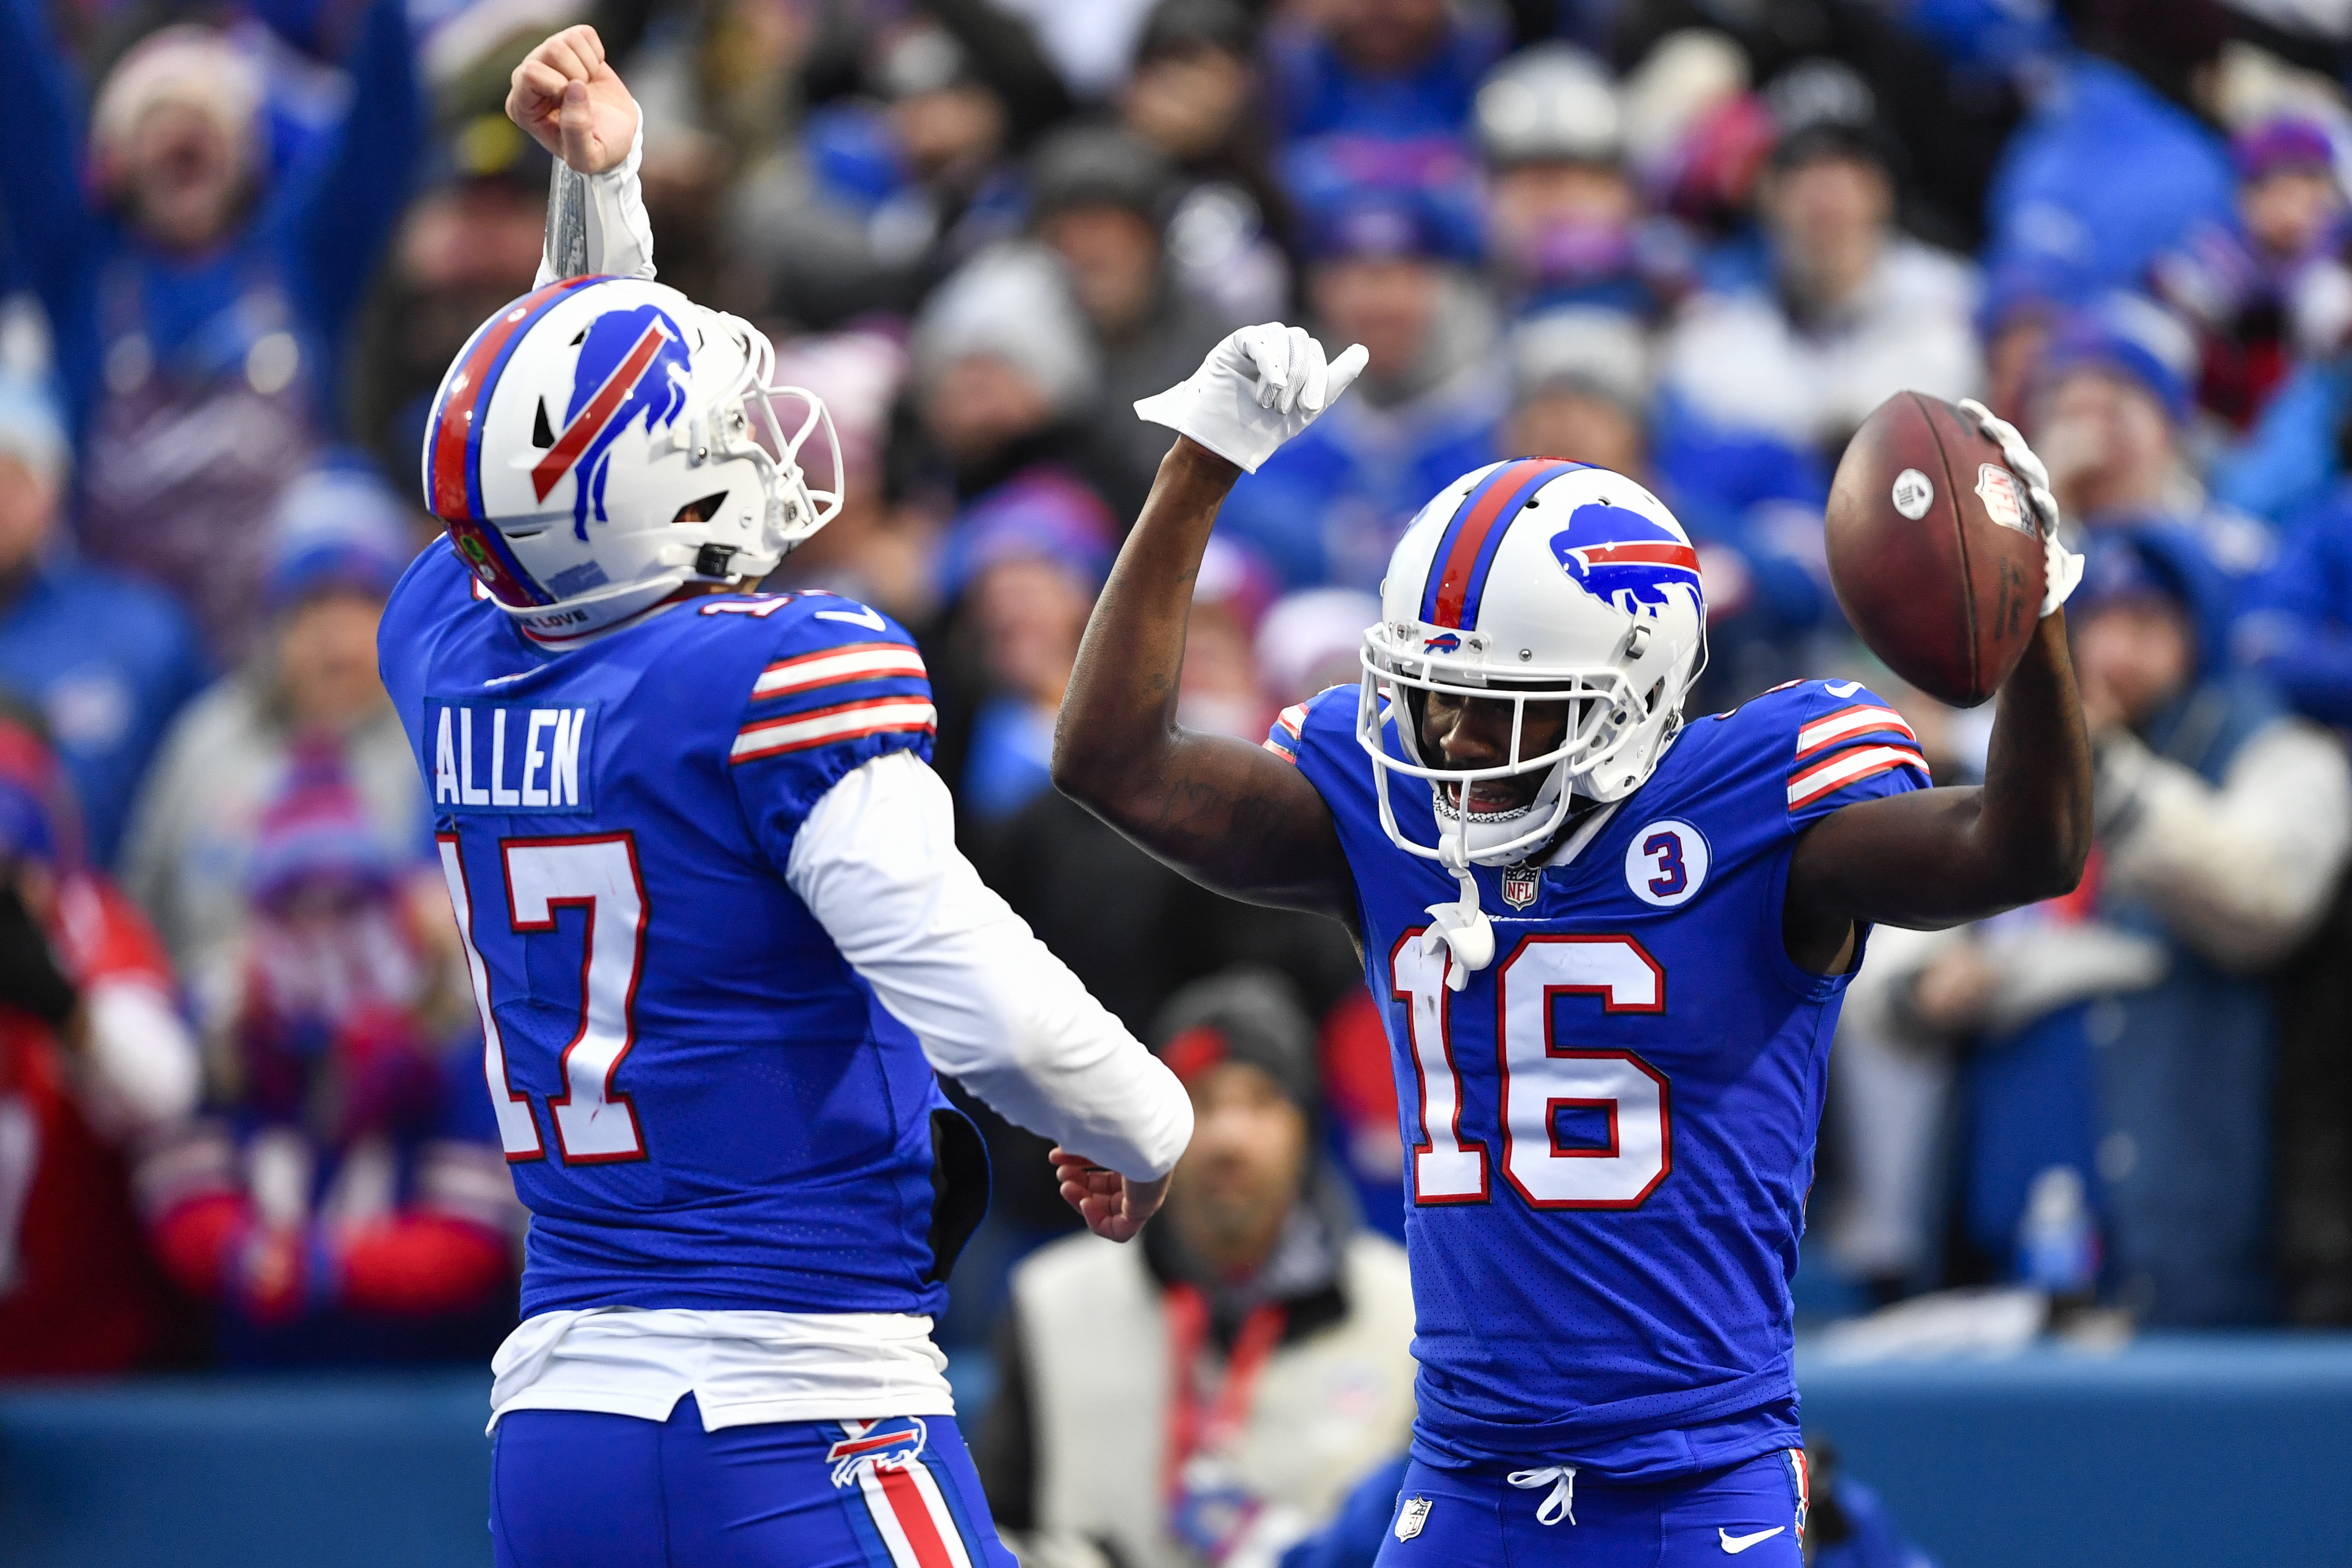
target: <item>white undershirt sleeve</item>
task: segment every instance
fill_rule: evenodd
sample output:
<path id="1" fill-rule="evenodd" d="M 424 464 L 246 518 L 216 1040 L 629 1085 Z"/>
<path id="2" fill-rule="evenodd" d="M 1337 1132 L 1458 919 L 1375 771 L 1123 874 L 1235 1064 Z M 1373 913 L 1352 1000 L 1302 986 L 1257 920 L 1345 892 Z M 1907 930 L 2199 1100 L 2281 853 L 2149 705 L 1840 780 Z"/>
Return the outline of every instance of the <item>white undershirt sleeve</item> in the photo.
<path id="1" fill-rule="evenodd" d="M 562 279 L 596 275 L 654 279 L 653 239 L 639 178 L 644 136 L 644 117 L 641 110 L 630 150 L 623 163 L 599 175 L 583 175 L 557 157 L 551 173 L 541 262 L 534 281 L 534 289 Z"/>
<path id="2" fill-rule="evenodd" d="M 1190 1099 L 1172 1073 L 1143 1047 L 979 877 L 953 843 L 952 803 L 938 774 L 912 752 L 898 752 L 867 762 L 831 786 L 795 835 L 785 879 L 824 927 L 846 961 L 871 984 L 886 1008 L 918 1035 L 929 1060 L 1009 1120 L 1133 1180 L 1154 1180 L 1170 1171 L 1192 1136 Z"/>

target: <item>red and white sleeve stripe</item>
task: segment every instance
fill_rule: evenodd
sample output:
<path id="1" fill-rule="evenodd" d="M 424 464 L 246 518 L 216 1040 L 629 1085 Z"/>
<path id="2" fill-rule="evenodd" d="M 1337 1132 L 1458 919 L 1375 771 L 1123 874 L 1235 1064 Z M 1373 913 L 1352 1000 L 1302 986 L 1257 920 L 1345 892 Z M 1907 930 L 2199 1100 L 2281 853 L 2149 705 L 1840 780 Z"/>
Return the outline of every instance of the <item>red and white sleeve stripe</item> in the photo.
<path id="1" fill-rule="evenodd" d="M 1799 732 L 1795 760 L 1801 763 L 1836 745 L 1873 732 L 1885 731 L 1899 735 L 1915 749 L 1918 742 L 1915 732 L 1899 713 L 1890 708 L 1874 704 L 1857 704 L 1841 710 L 1803 726 Z"/>
<path id="2" fill-rule="evenodd" d="M 1299 703 L 1284 709 L 1276 720 L 1278 735 L 1270 735 L 1261 743 L 1263 747 L 1286 761 L 1295 764 L 1307 710 L 1306 703 Z"/>
<path id="3" fill-rule="evenodd" d="M 752 695 L 754 700 L 794 694 L 824 686 L 863 679 L 924 678 L 927 672 L 919 652 L 909 645 L 892 642 L 871 642 L 844 645 L 769 664 L 756 680 Z"/>
<path id="4" fill-rule="evenodd" d="M 1794 811 L 1871 776 L 1899 767 L 1912 768 L 1930 785 L 1933 778 L 1919 752 L 1907 747 L 1884 744 L 1860 746 L 1839 752 L 1791 774 L 1787 784 L 1788 809 Z"/>
<path id="5" fill-rule="evenodd" d="M 936 723 L 936 710 L 926 698 L 907 696 L 879 698 L 830 706 L 743 726 L 732 742 L 729 762 L 736 763 L 890 731 L 933 732 Z"/>

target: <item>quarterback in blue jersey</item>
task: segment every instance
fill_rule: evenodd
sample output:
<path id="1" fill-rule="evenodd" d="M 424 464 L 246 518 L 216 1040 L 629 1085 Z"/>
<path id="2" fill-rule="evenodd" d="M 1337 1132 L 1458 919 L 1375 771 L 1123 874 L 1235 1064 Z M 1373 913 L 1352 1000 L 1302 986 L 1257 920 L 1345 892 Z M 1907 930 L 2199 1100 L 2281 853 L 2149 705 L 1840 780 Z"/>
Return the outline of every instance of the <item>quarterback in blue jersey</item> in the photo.
<path id="1" fill-rule="evenodd" d="M 1982 789 L 1933 788 L 1915 738 L 1897 712 L 1857 682 L 1798 681 L 1723 714 L 1685 722 L 1682 705 L 1704 657 L 1705 593 L 1689 538 L 1654 496 L 1614 472 L 1542 458 L 1489 465 L 1442 490 L 1402 537 L 1363 647 L 1363 679 L 1286 711 L 1262 747 L 1179 729 L 1172 715 L 1192 577 L 1227 488 L 1345 389 L 1362 351 L 1329 362 L 1307 333 L 1276 325 L 1236 332 L 1183 384 L 1137 406 L 1181 433 L 1095 613 L 1061 717 L 1056 783 L 1159 857 L 1228 894 L 1329 913 L 1353 929 L 1391 1040 L 1403 1128 L 1419 1379 L 1412 1461 L 1380 1561 L 1384 1564 L 1798 1563 L 1806 1491 L 1792 1365 L 1791 1290 L 1833 1023 L 1873 922 L 1944 925 L 2071 889 L 2089 841 L 2088 753 L 2058 612 L 2073 558 L 2057 549 L 2039 632 L 2001 696 Z M 2011 430 L 1989 423 L 2030 483 L 2040 466 Z"/>
<path id="2" fill-rule="evenodd" d="M 540 287 L 486 322 L 454 362 L 436 398 L 423 459 L 425 498 L 449 536 L 424 552 L 390 598 L 379 634 L 383 675 L 415 748 L 485 1037 L 484 1082 L 518 1192 L 531 1213 L 520 1324 L 495 1359 L 493 1542 L 506 1567 L 1011 1568 L 987 1515 L 929 1330 L 953 1262 L 986 1205 L 987 1166 L 977 1132 L 940 1090 L 948 1072 L 1012 1120 L 1058 1141 L 1066 1192 L 1097 1233 L 1128 1240 L 1153 1210 L 1192 1125 L 1183 1089 L 1054 960 L 955 851 L 949 795 L 929 766 L 934 714 L 923 662 L 902 626 L 844 597 L 748 591 L 839 507 L 801 471 L 801 447 L 827 424 L 816 398 L 768 387 L 773 350 L 757 331 L 656 283 L 634 172 L 636 110 L 586 27 L 546 42 L 519 68 L 510 110 L 564 159 Z"/>

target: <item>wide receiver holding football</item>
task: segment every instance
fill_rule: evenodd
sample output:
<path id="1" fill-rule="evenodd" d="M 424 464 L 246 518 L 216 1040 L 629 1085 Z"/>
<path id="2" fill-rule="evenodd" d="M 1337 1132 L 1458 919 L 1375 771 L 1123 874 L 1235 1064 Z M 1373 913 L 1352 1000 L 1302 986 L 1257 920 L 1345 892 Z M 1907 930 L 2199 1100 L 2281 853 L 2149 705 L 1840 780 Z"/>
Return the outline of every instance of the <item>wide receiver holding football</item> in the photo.
<path id="1" fill-rule="evenodd" d="M 1057 784 L 1171 865 L 1231 896 L 1330 914 L 1355 931 L 1391 1041 L 1408 1152 L 1408 1243 L 1415 1290 L 1418 1423 L 1381 1564 L 1591 1564 L 1799 1563 L 1805 1489 L 1792 1363 L 1791 1294 L 1832 1028 L 1872 923 L 1943 926 L 2066 891 L 2078 880 L 2090 837 L 2090 761 L 2058 607 L 2079 566 L 2049 539 L 2056 519 L 2039 462 L 2009 427 L 1971 408 L 2034 500 L 2053 584 L 2024 658 L 2002 689 L 1982 788 L 1934 788 L 1903 718 L 1854 681 L 1800 681 L 1685 725 L 1682 705 L 1704 658 L 1705 600 L 1690 541 L 1657 498 L 1617 473 L 1533 458 L 1468 473 L 1429 503 L 1393 552 L 1358 687 L 1336 688 L 1285 713 L 1263 747 L 1179 728 L 1174 717 L 1192 577 L 1227 489 L 1338 397 L 1363 363 L 1360 348 L 1331 362 L 1304 331 L 1269 325 L 1229 337 L 1190 380 L 1137 408 L 1181 432 L 1095 612 L 1059 721 Z"/>
<path id="2" fill-rule="evenodd" d="M 947 791 L 927 765 L 934 716 L 923 665 L 904 629 L 867 607 L 830 595 L 747 592 L 839 507 L 802 473 L 800 446 L 828 422 L 804 392 L 789 437 L 772 408 L 772 348 L 757 331 L 656 284 L 635 172 L 638 113 L 588 27 L 550 38 L 517 69 L 509 112 L 561 157 L 540 287 L 486 322 L 454 362 L 436 398 L 423 461 L 426 500 L 449 532 L 415 563 L 385 607 L 380 662 L 433 799 L 440 852 L 484 1029 L 487 1087 L 530 1226 L 520 1325 L 495 1358 L 492 1528 L 499 1564 L 596 1568 L 690 1564 L 1012 1568 L 989 1521 L 929 1329 L 954 1258 L 987 1202 L 980 1137 L 940 1091 L 935 1065 L 1016 1121 L 1059 1140 L 1066 1193 L 1097 1233 L 1128 1240 L 1157 1205 L 1192 1120 L 1185 1091 L 1043 948 L 955 851 Z"/>

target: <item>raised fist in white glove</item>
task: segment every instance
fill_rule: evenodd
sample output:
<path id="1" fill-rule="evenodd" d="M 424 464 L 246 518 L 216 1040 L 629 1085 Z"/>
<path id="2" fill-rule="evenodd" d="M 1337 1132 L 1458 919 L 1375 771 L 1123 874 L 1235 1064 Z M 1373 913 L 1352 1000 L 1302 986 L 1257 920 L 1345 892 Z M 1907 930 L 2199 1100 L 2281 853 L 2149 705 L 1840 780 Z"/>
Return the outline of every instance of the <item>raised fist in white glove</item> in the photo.
<path id="1" fill-rule="evenodd" d="M 1139 417 L 1171 427 L 1253 474 L 1279 446 L 1306 428 L 1345 391 L 1365 366 L 1367 351 L 1358 344 L 1328 363 L 1321 345 L 1303 329 L 1269 322 L 1235 331 L 1216 346 L 1191 377 L 1166 391 L 1134 404 Z"/>
<path id="2" fill-rule="evenodd" d="M 2005 462 L 2023 485 L 2045 543 L 2045 595 L 2040 613 L 2043 618 L 2055 612 L 2077 587 L 2084 567 L 2084 556 L 2066 550 L 2058 538 L 2060 516 L 2046 467 L 2014 426 L 1992 414 L 1987 406 L 1974 399 L 1962 399 L 1957 407 L 1978 424 L 1980 432 L 2000 446 Z"/>

